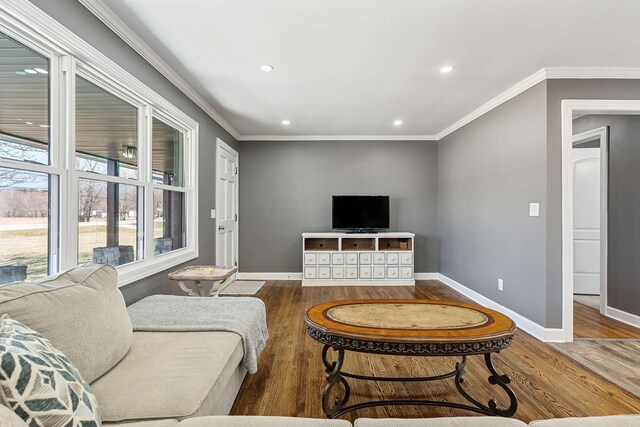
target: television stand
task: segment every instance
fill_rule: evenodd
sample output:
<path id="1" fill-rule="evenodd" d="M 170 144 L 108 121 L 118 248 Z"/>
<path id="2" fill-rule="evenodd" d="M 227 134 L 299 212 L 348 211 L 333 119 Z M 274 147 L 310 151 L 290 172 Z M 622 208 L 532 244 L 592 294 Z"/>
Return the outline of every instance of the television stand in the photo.
<path id="1" fill-rule="evenodd" d="M 374 285 L 411 286 L 415 285 L 414 270 L 414 244 L 415 234 L 406 232 L 349 232 L 303 233 L 303 286 L 353 286 Z"/>

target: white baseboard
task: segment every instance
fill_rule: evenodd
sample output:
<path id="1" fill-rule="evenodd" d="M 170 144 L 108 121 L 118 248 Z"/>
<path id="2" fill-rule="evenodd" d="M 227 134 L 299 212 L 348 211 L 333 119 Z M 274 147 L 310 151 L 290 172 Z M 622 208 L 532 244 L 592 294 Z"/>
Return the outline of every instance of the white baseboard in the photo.
<path id="1" fill-rule="evenodd" d="M 247 273 L 239 272 L 238 275 L 238 280 L 302 280 L 304 275 L 300 272 L 251 272 Z"/>
<path id="2" fill-rule="evenodd" d="M 415 280 L 438 280 L 439 276 L 439 273 L 435 273 L 431 272 L 432 273 L 415 273 L 414 276 Z"/>
<path id="3" fill-rule="evenodd" d="M 529 319 L 469 288 L 442 274 L 438 274 L 438 280 L 453 289 L 459 292 L 478 303 L 482 305 L 500 312 L 510 317 L 516 323 L 517 327 L 523 330 L 541 341 L 550 342 L 560 342 L 564 341 L 564 333 L 563 329 L 555 328 L 546 328 Z"/>
<path id="4" fill-rule="evenodd" d="M 606 305 L 605 311 L 605 315 L 619 321 L 630 325 L 636 327 L 640 328 L 640 316 L 629 313 Z"/>

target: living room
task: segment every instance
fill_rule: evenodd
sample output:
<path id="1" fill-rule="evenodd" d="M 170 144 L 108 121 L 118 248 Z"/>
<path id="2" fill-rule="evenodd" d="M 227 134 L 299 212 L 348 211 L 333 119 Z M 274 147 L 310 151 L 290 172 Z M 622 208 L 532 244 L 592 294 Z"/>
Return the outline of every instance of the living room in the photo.
<path id="1" fill-rule="evenodd" d="M 87 401 L 94 394 L 103 424 L 144 422 L 151 426 L 266 425 L 567 425 L 640 425 L 640 340 L 638 199 L 635 182 L 640 106 L 640 64 L 635 57 L 637 3 L 623 0 L 615 8 L 601 0 L 583 3 L 533 2 L 329 2 L 302 4 L 292 1 L 2 0 L 0 14 L 0 314 L 46 338 L 76 366 Z M 10 381 L 0 379 L 0 401 L 30 425 L 67 425 L 68 418 L 19 411 Z M 62 325 L 75 325 L 74 334 L 59 331 Z"/>

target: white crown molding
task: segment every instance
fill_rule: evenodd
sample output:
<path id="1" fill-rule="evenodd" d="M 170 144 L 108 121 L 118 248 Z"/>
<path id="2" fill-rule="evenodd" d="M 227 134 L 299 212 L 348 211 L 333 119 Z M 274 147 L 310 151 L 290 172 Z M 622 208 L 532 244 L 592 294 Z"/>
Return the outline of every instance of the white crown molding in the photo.
<path id="1" fill-rule="evenodd" d="M 546 79 L 640 79 L 640 68 L 628 67 L 549 67 L 545 69 Z"/>
<path id="2" fill-rule="evenodd" d="M 504 103 L 527 90 L 546 79 L 546 69 L 542 69 L 517 83 L 505 91 L 462 118 L 437 134 L 437 139 L 440 140 L 459 129 Z"/>
<path id="3" fill-rule="evenodd" d="M 203 98 L 105 4 L 104 0 L 77 0 L 82 4 L 192 100 L 227 131 L 238 141 L 319 141 L 338 140 L 347 141 L 351 140 L 424 141 L 438 141 L 544 80 L 551 79 L 640 79 L 640 68 L 624 67 L 550 67 L 544 68 L 527 77 L 435 135 L 275 135 L 242 135 L 237 131 Z"/>
<path id="4" fill-rule="evenodd" d="M 121 20 L 103 0 L 77 0 L 98 18 L 117 35 L 131 47 L 174 85 L 180 90 L 238 141 L 241 135 L 196 91 L 165 61 L 132 30 Z"/>
<path id="5" fill-rule="evenodd" d="M 241 135 L 237 141 L 359 141 L 363 140 L 370 141 L 437 141 L 437 135 Z"/>

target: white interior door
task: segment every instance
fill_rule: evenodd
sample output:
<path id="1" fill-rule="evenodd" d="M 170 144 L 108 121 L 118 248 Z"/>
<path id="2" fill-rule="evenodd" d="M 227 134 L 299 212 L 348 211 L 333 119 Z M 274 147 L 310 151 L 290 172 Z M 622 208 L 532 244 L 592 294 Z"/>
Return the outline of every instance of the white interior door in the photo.
<path id="1" fill-rule="evenodd" d="M 600 148 L 573 148 L 574 201 L 574 228 L 573 232 L 574 256 L 574 294 L 581 294 L 600 295 L 600 231 L 601 223 L 600 219 L 601 211 L 601 159 Z"/>
<path id="2" fill-rule="evenodd" d="M 238 261 L 238 158 L 238 153 L 218 138 L 217 143 L 216 192 L 216 266 L 238 266 Z"/>

